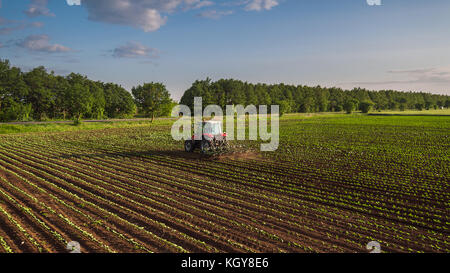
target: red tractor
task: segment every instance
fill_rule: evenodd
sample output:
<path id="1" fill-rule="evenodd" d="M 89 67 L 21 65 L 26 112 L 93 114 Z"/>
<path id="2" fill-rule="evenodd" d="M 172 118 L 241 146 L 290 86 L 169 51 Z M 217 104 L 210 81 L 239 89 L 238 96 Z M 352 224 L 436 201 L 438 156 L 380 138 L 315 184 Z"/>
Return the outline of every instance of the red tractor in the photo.
<path id="1" fill-rule="evenodd" d="M 204 121 L 195 128 L 202 129 L 202 134 L 199 132 L 195 132 L 191 140 L 185 140 L 185 152 L 193 152 L 197 149 L 200 149 L 202 153 L 212 152 L 220 150 L 224 150 L 228 148 L 228 144 L 226 138 L 226 133 L 222 132 L 222 121 Z M 195 139 L 195 135 L 201 135 L 201 139 Z"/>

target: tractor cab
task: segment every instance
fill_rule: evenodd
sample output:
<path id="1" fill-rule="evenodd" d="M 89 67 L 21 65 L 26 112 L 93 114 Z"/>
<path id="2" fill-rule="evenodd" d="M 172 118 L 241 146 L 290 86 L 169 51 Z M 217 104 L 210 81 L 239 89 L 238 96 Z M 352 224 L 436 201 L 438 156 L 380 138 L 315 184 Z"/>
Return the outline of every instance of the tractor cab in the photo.
<path id="1" fill-rule="evenodd" d="M 218 121 L 205 121 L 207 122 L 198 123 L 195 127 L 198 131 L 194 132 L 194 139 L 196 135 L 201 136 L 206 139 L 221 138 L 223 137 L 222 128 L 222 122 Z M 201 128 L 201 133 L 200 131 Z"/>
<path id="2" fill-rule="evenodd" d="M 199 149 L 204 153 L 208 151 L 216 150 L 227 146 L 226 137 L 226 133 L 223 133 L 222 128 L 222 121 L 205 121 L 197 124 L 197 126 L 194 126 L 194 130 L 196 130 L 193 135 L 191 140 L 185 141 L 185 150 L 188 152 L 193 152 L 197 149 Z"/>

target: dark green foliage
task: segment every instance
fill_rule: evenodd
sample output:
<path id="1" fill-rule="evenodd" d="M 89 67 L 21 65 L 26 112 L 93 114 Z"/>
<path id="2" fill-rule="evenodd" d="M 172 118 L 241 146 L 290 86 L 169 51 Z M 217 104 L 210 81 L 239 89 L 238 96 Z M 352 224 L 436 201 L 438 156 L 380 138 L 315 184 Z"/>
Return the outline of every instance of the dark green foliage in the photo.
<path id="1" fill-rule="evenodd" d="M 310 87 L 301 85 L 297 86 L 281 84 L 270 85 L 264 84 L 253 84 L 231 79 L 223 79 L 213 82 L 209 79 L 202 81 L 197 81 L 186 91 L 181 99 L 180 103 L 188 106 L 193 110 L 193 105 L 194 97 L 203 97 L 203 108 L 210 104 L 216 104 L 222 107 L 229 105 L 234 105 L 241 104 L 245 106 L 250 105 L 280 105 L 280 109 L 282 113 L 297 112 L 309 113 L 314 112 L 342 112 L 340 111 L 352 112 L 359 109 L 363 112 L 367 112 L 373 109 L 378 111 L 387 110 L 396 110 L 417 109 L 416 104 L 422 104 L 421 109 L 427 108 L 431 109 L 439 107 L 450 107 L 450 102 L 448 96 L 426 93 L 400 92 L 391 90 L 371 91 L 361 88 L 357 88 L 350 90 L 344 90 L 335 87 L 331 88 L 325 88 L 320 86 Z"/>
<path id="2" fill-rule="evenodd" d="M 164 84 L 160 83 L 155 83 L 146 83 L 141 86 L 135 87 L 132 89 L 132 93 L 135 99 L 136 104 L 148 116 L 152 117 L 152 122 L 155 116 L 161 116 L 170 114 L 171 109 L 168 109 L 174 104 L 170 97 L 170 95 Z"/>
<path id="3" fill-rule="evenodd" d="M 94 119 L 131 117 L 136 114 L 138 105 L 140 110 L 148 116 L 156 117 L 169 115 L 175 103 L 170 99 L 169 93 L 164 85 L 157 83 L 152 83 L 134 88 L 133 95 L 117 84 L 93 81 L 81 75 L 72 73 L 66 77 L 56 75 L 52 72 L 48 73 L 44 67 L 39 67 L 25 73 L 18 68 L 11 66 L 8 60 L 0 60 L 0 121 L 20 121 L 54 119 L 74 119 L 89 118 Z M 214 103 L 224 108 L 227 105 L 279 105 L 281 114 L 296 112 L 310 113 L 315 112 L 339 112 L 343 111 L 352 112 L 357 109 L 363 112 L 374 110 L 379 111 L 388 110 L 425 109 L 450 108 L 449 96 L 409 92 L 399 92 L 391 90 L 374 91 L 358 88 L 351 90 L 344 90 L 335 87 L 331 88 L 286 85 L 282 84 L 254 84 L 232 79 L 223 79 L 213 82 L 209 78 L 202 81 L 197 81 L 186 91 L 181 99 L 181 103 L 188 106 L 193 110 L 194 97 L 203 97 L 203 107 Z"/>
<path id="4" fill-rule="evenodd" d="M 291 105 L 289 100 L 283 100 L 279 102 L 279 108 L 280 116 L 282 116 L 286 113 L 292 112 L 291 109 Z"/>
<path id="5" fill-rule="evenodd" d="M 30 104 L 25 104 L 18 102 L 11 98 L 6 98 L 2 103 L 2 110 L 0 110 L 0 121 L 7 121 L 11 120 L 22 121 L 29 121 L 31 118 L 32 109 L 32 105 Z"/>
<path id="6" fill-rule="evenodd" d="M 76 126 L 80 126 L 82 123 L 81 119 L 75 117 L 73 121 L 73 125 Z"/>
<path id="7" fill-rule="evenodd" d="M 131 117 L 137 112 L 132 95 L 122 87 L 115 84 L 98 82 L 90 80 L 86 77 L 79 74 L 72 73 L 66 77 L 58 76 L 52 72 L 48 73 L 44 67 L 38 67 L 26 73 L 15 67 L 11 67 L 8 60 L 0 61 L 0 121 L 20 121 L 54 119 L 73 119 L 78 121 L 82 118 L 88 118 L 97 119 Z"/>
<path id="8" fill-rule="evenodd" d="M 48 118 L 50 111 L 54 106 L 54 99 L 52 87 L 54 83 L 54 77 L 52 74 L 48 74 L 44 67 L 41 66 L 32 70 L 29 72 L 24 74 L 23 77 L 25 82 L 29 88 L 29 92 L 25 99 L 27 103 L 31 103 L 33 110 L 33 115 L 34 119 L 39 120 L 44 120 Z"/>
<path id="9" fill-rule="evenodd" d="M 371 102 L 364 101 L 359 104 L 359 107 L 362 113 L 368 113 L 371 109 L 373 105 L 373 103 Z"/>
<path id="10" fill-rule="evenodd" d="M 118 85 L 110 83 L 104 84 L 105 104 L 105 111 L 108 118 L 122 118 L 129 117 L 133 116 L 136 112 L 136 106 L 133 99 L 132 95 L 122 87 Z"/>
<path id="11" fill-rule="evenodd" d="M 343 107 L 347 114 L 350 114 L 355 110 L 356 106 L 356 101 L 354 100 L 348 100 L 345 102 Z"/>

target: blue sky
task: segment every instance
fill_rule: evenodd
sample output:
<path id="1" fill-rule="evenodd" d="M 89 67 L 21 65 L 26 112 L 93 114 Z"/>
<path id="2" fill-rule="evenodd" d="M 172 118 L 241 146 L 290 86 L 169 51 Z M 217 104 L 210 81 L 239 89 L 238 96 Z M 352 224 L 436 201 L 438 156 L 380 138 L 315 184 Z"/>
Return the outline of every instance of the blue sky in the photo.
<path id="1" fill-rule="evenodd" d="M 133 86 L 151 81 L 164 82 L 176 100 L 197 79 L 233 78 L 251 82 L 280 83 L 331 86 L 350 88 L 358 86 L 378 90 L 387 88 L 450 94 L 450 0 L 381 0 L 381 5 L 369 6 L 366 0 L 107 0 L 81 0 L 80 5 L 68 5 L 67 0 L 0 0 L 0 57 L 25 70 L 41 65 L 60 74 L 75 72 L 86 75 L 92 79 L 118 83 L 129 90 Z"/>

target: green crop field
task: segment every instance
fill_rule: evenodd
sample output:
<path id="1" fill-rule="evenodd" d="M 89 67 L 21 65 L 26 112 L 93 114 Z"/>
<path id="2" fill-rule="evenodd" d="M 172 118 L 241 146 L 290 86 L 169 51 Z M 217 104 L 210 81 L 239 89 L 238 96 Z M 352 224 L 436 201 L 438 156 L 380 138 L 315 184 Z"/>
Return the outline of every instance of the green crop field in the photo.
<path id="1" fill-rule="evenodd" d="M 83 252 L 367 252 L 366 245 L 373 240 L 379 242 L 383 252 L 450 252 L 449 190 L 450 174 L 450 116 L 412 115 L 382 116 L 331 114 L 312 115 L 290 114 L 280 119 L 280 146 L 276 152 L 258 153 L 259 142 L 245 141 L 239 144 L 246 151 L 214 157 L 185 153 L 182 141 L 174 141 L 169 133 L 173 120 L 159 120 L 152 124 L 148 121 L 74 126 L 70 125 L 6 125 L 0 125 L 0 148 L 0 252 L 64 252 L 68 242 L 78 241 Z"/>

